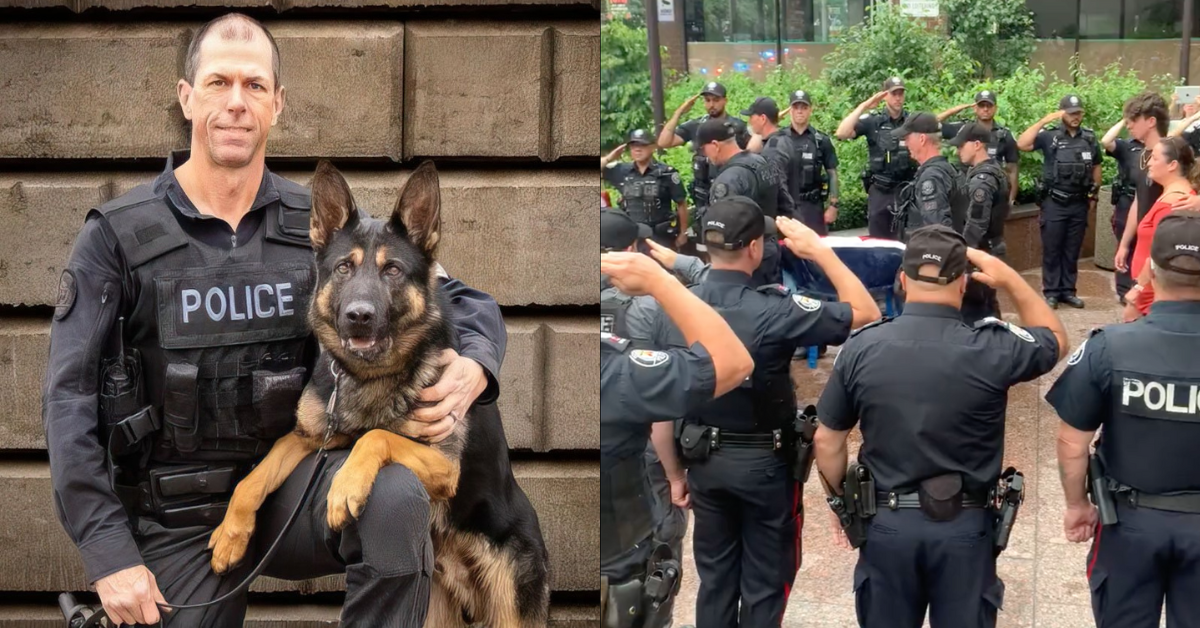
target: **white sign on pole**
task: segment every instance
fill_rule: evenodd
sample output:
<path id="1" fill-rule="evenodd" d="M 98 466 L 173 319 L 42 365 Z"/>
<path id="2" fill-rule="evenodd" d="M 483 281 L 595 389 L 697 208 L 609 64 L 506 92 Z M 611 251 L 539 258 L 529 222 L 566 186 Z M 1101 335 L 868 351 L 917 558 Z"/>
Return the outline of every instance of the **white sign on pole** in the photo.
<path id="1" fill-rule="evenodd" d="M 939 9 L 938 0 L 900 0 L 902 14 L 907 16 L 916 17 L 930 17 L 935 18 L 939 16 Z"/>
<path id="2" fill-rule="evenodd" d="M 675 21 L 675 0 L 658 0 L 658 20 L 661 22 L 671 22 Z"/>

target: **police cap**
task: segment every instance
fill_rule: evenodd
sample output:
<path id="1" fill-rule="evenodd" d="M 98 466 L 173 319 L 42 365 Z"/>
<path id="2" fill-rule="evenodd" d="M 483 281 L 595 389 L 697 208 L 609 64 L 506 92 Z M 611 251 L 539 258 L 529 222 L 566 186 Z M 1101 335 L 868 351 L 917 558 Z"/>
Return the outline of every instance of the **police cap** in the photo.
<path id="1" fill-rule="evenodd" d="M 976 104 L 984 102 L 994 105 L 996 104 L 996 97 L 994 92 L 990 90 L 981 90 L 975 94 L 974 101 Z"/>
<path id="2" fill-rule="evenodd" d="M 634 129 L 628 136 L 627 144 L 632 145 L 648 145 L 653 144 L 655 140 L 650 136 L 648 132 L 643 129 Z"/>
<path id="3" fill-rule="evenodd" d="M 1180 267 L 1175 262 L 1183 256 L 1200 263 L 1200 212 L 1192 211 L 1174 211 L 1162 219 L 1155 231 L 1151 247 L 1151 258 L 1158 267 L 1186 275 L 1200 275 L 1200 269 Z"/>
<path id="4" fill-rule="evenodd" d="M 1059 109 L 1067 113 L 1074 113 L 1083 111 L 1082 99 L 1075 95 L 1067 95 L 1060 100 Z"/>
<path id="5" fill-rule="evenodd" d="M 906 89 L 903 79 L 898 76 L 894 76 L 885 80 L 883 84 L 883 90 L 889 94 L 900 89 L 902 91 Z"/>
<path id="6" fill-rule="evenodd" d="M 941 130 L 941 125 L 934 114 L 927 112 L 918 112 L 909 116 L 902 126 L 891 131 L 891 135 L 896 138 L 903 138 L 915 133 L 928 134 L 939 133 Z"/>
<path id="7" fill-rule="evenodd" d="M 726 120 L 722 119 L 711 118 L 701 124 L 696 132 L 694 143 L 698 146 L 707 144 L 715 141 L 720 142 L 726 141 L 735 137 L 735 132 L 732 124 Z"/>
<path id="8" fill-rule="evenodd" d="M 751 242 L 762 236 L 775 233 L 774 223 L 771 218 L 764 215 L 760 207 L 753 199 L 743 196 L 730 196 L 714 202 L 710 205 L 705 213 L 701 234 L 701 238 L 706 246 L 730 250 L 736 250 L 746 247 Z"/>
<path id="9" fill-rule="evenodd" d="M 708 82 L 701 90 L 701 95 L 710 95 L 723 98 L 726 97 L 726 88 L 721 83 L 715 82 Z"/>
<path id="10" fill-rule="evenodd" d="M 744 116 L 755 115 L 765 115 L 771 121 L 777 120 L 779 114 L 779 110 L 775 101 L 769 97 L 759 97 L 746 109 L 739 113 Z"/>
<path id="11" fill-rule="evenodd" d="M 967 246 L 963 236 L 944 225 L 930 225 L 913 231 L 906 247 L 903 259 L 903 270 L 910 279 L 930 283 L 946 285 L 960 277 L 967 269 Z M 922 275 L 918 272 L 924 265 L 935 265 L 939 270 L 936 276 Z"/>
<path id="12" fill-rule="evenodd" d="M 792 92 L 790 96 L 789 105 L 794 105 L 798 103 L 803 103 L 812 106 L 810 95 L 805 90 L 797 90 Z"/>
<path id="13" fill-rule="evenodd" d="M 601 249 L 606 252 L 626 250 L 638 240 L 651 237 L 652 231 L 648 225 L 637 223 L 625 213 L 614 209 L 601 209 Z"/>
<path id="14" fill-rule="evenodd" d="M 948 143 L 952 146 L 959 147 L 968 142 L 978 141 L 986 144 L 990 142 L 991 138 L 991 132 L 981 124 L 974 122 L 967 122 L 959 131 Z"/>

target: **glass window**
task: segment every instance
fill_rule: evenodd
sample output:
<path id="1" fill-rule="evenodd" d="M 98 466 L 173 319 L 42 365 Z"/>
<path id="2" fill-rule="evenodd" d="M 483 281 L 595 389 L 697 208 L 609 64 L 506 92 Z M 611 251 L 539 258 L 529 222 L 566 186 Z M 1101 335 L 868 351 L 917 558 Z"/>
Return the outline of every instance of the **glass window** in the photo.
<path id="1" fill-rule="evenodd" d="M 1048 1 L 1044 0 L 1027 0 L 1026 5 L 1034 15 L 1035 33 L 1036 37 L 1042 39 L 1065 38 L 1075 38 L 1078 31 L 1077 6 L 1075 2 L 1071 0 Z"/>
<path id="2" fill-rule="evenodd" d="M 784 42 L 804 42 L 813 41 L 813 0 L 780 0 L 783 6 Z"/>
<path id="3" fill-rule="evenodd" d="M 1080 14 L 1080 37 L 1086 39 L 1116 39 L 1122 37 L 1121 28 L 1122 0 L 1089 0 L 1081 3 Z"/>
<path id="4" fill-rule="evenodd" d="M 685 27 L 687 40 L 697 42 L 723 42 L 734 43 L 767 42 L 774 43 L 777 38 L 776 0 L 684 0 Z"/>
<path id="5" fill-rule="evenodd" d="M 1125 0 L 1124 37 L 1130 39 L 1164 39 L 1181 37 L 1182 5 L 1179 0 Z"/>

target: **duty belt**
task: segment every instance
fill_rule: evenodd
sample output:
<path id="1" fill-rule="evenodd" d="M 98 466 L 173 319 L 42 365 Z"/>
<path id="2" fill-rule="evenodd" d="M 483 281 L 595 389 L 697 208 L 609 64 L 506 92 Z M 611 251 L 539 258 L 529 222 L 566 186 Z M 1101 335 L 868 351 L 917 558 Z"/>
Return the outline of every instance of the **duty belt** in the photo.
<path id="1" fill-rule="evenodd" d="M 240 476 L 238 466 L 185 465 L 156 468 L 148 471 L 146 479 L 135 484 L 114 483 L 114 489 L 129 513 L 155 519 L 168 528 L 219 524 L 223 518 L 228 505 L 228 497 Z"/>
<path id="2" fill-rule="evenodd" d="M 886 505 L 890 510 L 907 509 L 920 509 L 919 497 L 917 492 L 903 493 L 878 491 L 876 495 L 877 503 Z M 986 508 L 991 506 L 993 502 L 988 496 L 970 495 L 963 493 L 962 504 L 964 508 Z"/>
<path id="3" fill-rule="evenodd" d="M 734 433 L 713 429 L 713 449 L 754 449 L 777 450 L 783 448 L 782 430 L 776 430 L 766 433 Z"/>
<path id="4" fill-rule="evenodd" d="M 797 193 L 797 199 L 809 202 L 814 202 L 820 200 L 823 194 L 823 190 L 819 187 L 810 190 Z"/>
<path id="5" fill-rule="evenodd" d="M 1156 510 L 1190 514 L 1200 514 L 1200 493 L 1193 492 L 1189 493 L 1167 494 L 1160 495 L 1143 493 L 1127 487 L 1123 487 L 1116 492 L 1116 496 L 1121 500 L 1136 508 L 1148 508 Z"/>

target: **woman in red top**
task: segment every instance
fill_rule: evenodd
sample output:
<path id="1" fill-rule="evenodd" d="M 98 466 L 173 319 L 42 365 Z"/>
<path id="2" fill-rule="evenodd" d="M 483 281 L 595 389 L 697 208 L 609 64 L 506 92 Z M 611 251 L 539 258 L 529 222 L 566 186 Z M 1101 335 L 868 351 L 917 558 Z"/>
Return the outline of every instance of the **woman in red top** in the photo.
<path id="1" fill-rule="evenodd" d="M 1200 186 L 1200 169 L 1192 149 L 1182 137 L 1172 137 L 1160 141 L 1150 152 L 1147 172 L 1150 178 L 1163 187 L 1163 193 L 1139 223 L 1137 229 L 1137 242 L 1130 265 L 1130 271 L 1136 278 L 1137 284 L 1127 293 L 1124 320 L 1128 322 L 1148 313 L 1154 299 L 1150 279 L 1149 259 L 1154 233 L 1163 217 L 1171 213 L 1173 204 L 1190 195 L 1196 195 L 1195 189 Z"/>

